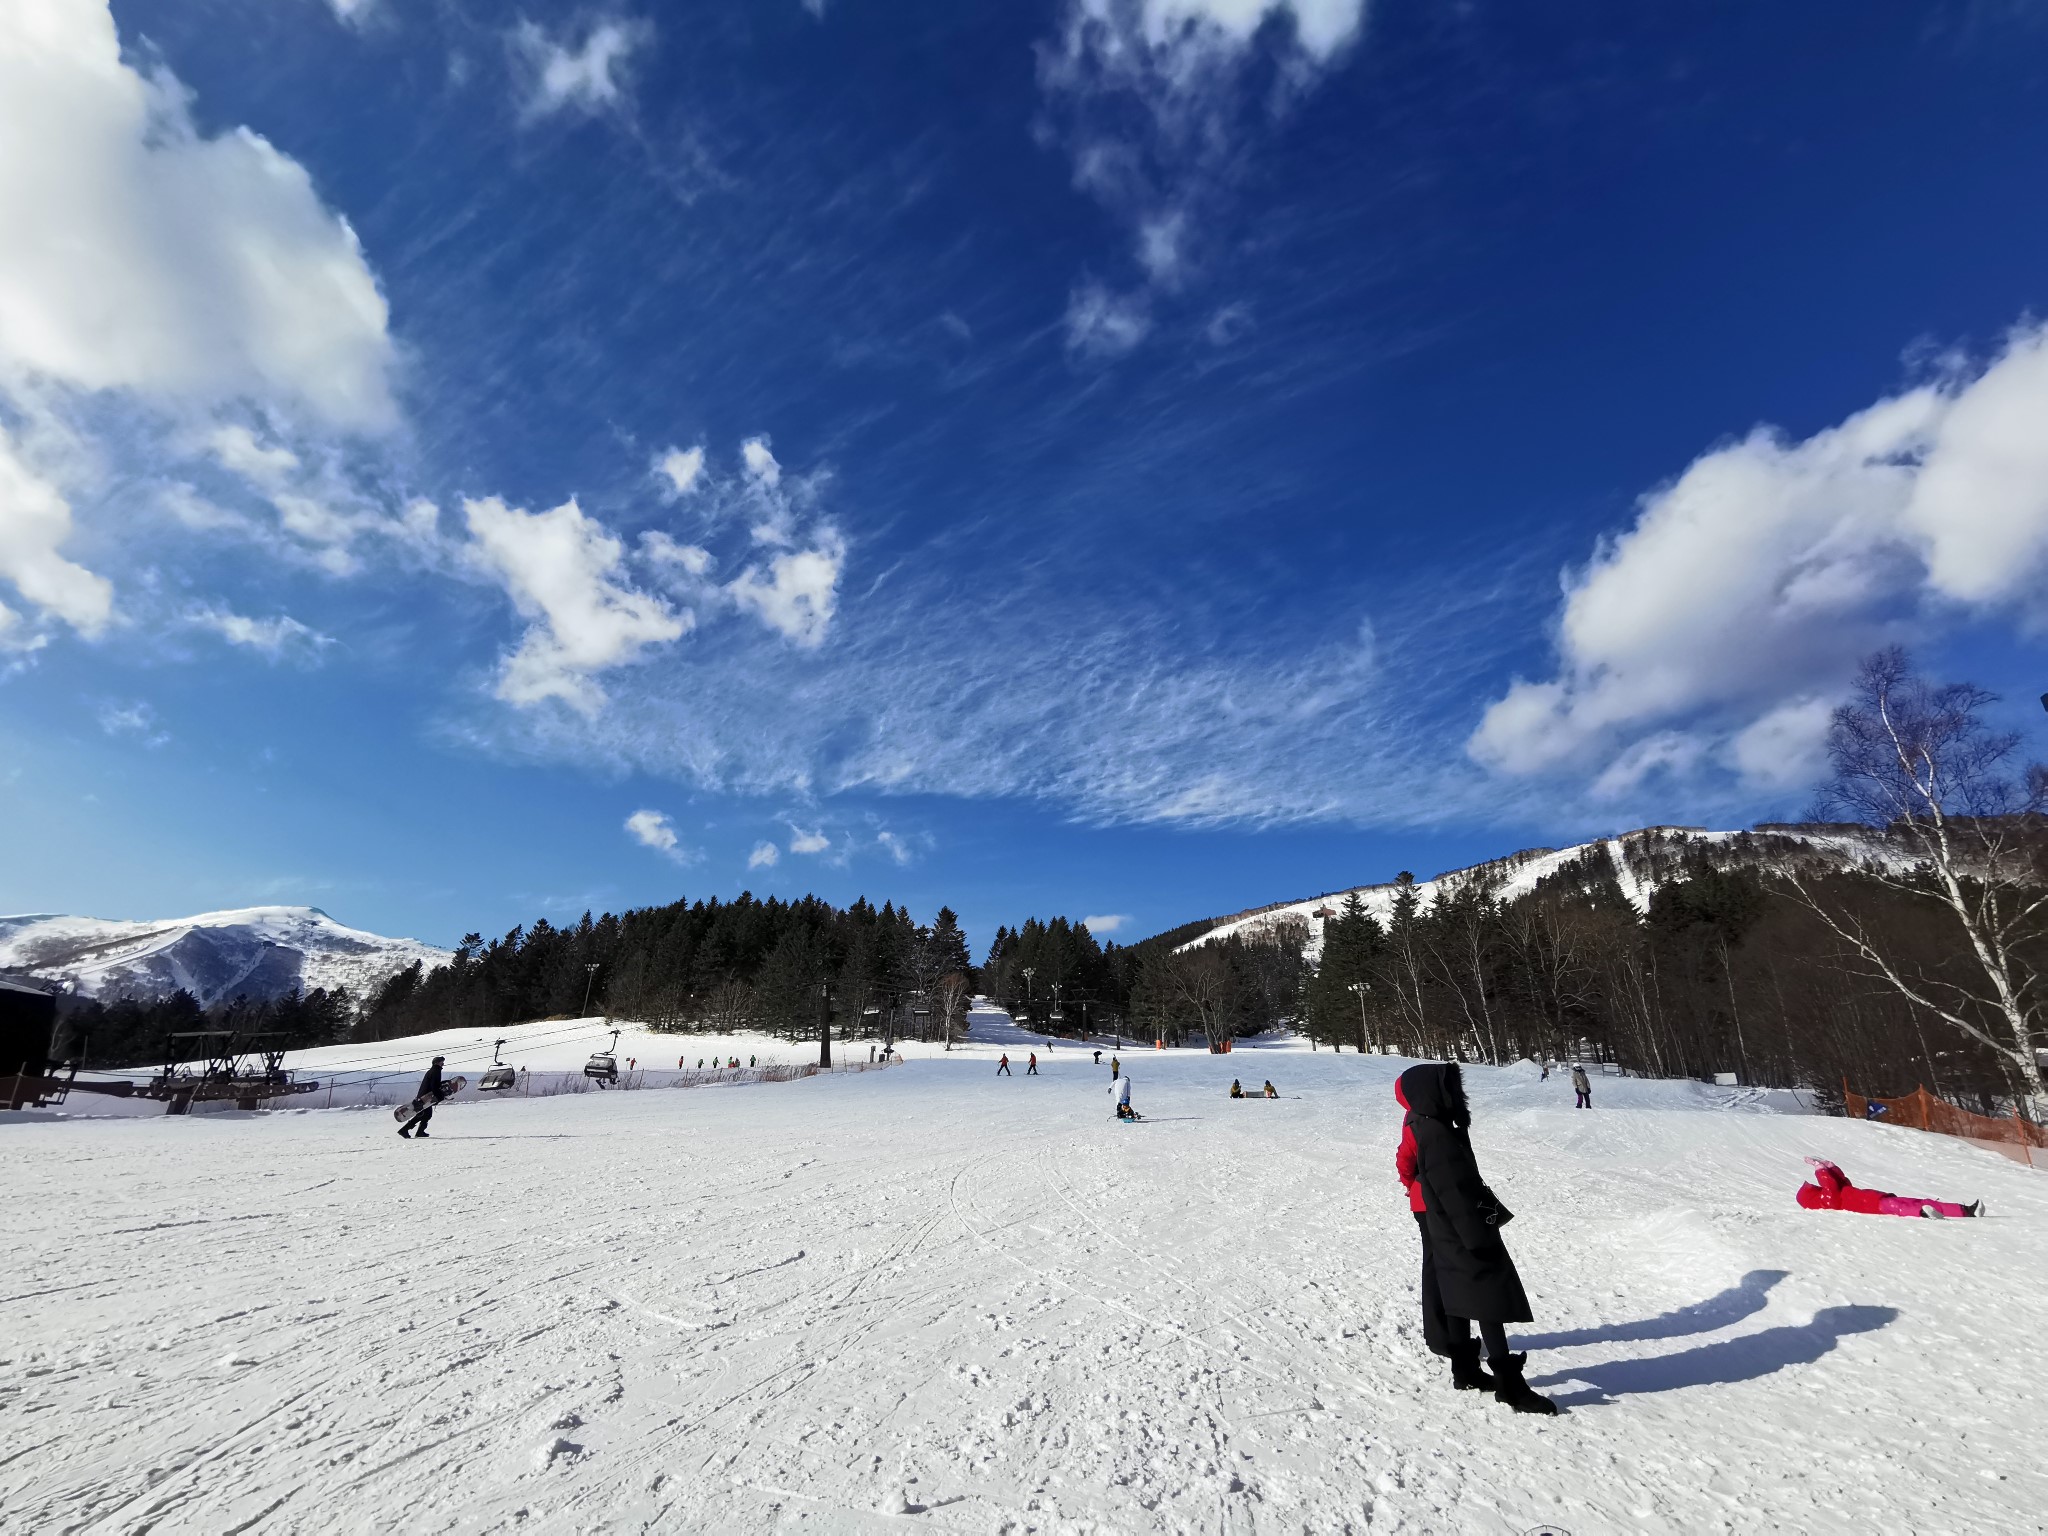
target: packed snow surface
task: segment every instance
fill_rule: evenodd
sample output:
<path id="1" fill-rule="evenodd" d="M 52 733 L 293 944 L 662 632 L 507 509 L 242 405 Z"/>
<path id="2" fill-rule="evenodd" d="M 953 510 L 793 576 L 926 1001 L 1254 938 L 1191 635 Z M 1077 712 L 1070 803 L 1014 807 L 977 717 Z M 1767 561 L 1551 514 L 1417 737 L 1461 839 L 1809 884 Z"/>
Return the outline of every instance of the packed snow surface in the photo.
<path id="1" fill-rule="evenodd" d="M 451 953 L 411 939 L 386 937 L 345 926 L 315 907 L 272 906 L 219 911 L 157 921 L 130 921 L 44 914 L 0 916 L 0 970 L 13 969 L 71 983 L 87 996 L 156 998 L 183 988 L 207 1005 L 244 993 L 255 998 L 282 996 L 296 986 L 305 991 L 346 985 L 361 998 L 392 974 L 417 960 L 428 970 L 448 962 Z"/>
<path id="2" fill-rule="evenodd" d="M 612 1092 L 449 1104 L 425 1143 L 398 1140 L 388 1110 L 112 1119 L 2 1116 L 10 1258 L 0 1328 L 0 1528 L 27 1531 L 498 1531 L 1403 1532 L 2038 1531 L 2048 1499 L 2038 1446 L 2048 1367 L 2048 1176 L 1932 1134 L 1787 1113 L 1724 1089 L 1596 1078 L 1591 1112 L 1532 1066 L 1469 1070 L 1479 1162 L 1517 1217 L 1508 1236 L 1540 1316 L 1512 1332 L 1566 1416 L 1538 1420 L 1452 1387 L 1419 1339 L 1416 1234 L 1391 1170 L 1399 1060 L 1303 1050 L 1124 1051 L 1143 1124 L 1111 1120 L 1108 1071 L 1077 1045 L 1044 1049 L 985 1011 L 966 1049 L 921 1048 L 891 1070 L 708 1092 Z M 1990 1204 L 1986 1220 L 1938 1222 L 1803 1212 L 1791 1200 L 1808 1154 L 1835 1158 L 1862 1184 Z M 1279 1101 L 1226 1099 L 1230 1078 L 1279 1086 Z"/>

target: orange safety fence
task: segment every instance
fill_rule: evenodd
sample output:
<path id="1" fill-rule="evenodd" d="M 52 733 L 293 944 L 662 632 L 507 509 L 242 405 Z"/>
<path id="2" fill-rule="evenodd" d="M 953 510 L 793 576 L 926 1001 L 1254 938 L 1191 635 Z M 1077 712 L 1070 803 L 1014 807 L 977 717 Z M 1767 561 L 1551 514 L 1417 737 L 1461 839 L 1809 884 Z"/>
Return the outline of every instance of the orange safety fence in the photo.
<path id="1" fill-rule="evenodd" d="M 1933 1096 L 1922 1085 L 1909 1095 L 1891 1098 L 1868 1097 L 1850 1092 L 1845 1079 L 1843 1087 L 1844 1108 L 1847 1116 L 1944 1134 L 1985 1145 L 2034 1166 L 2034 1149 L 2048 1150 L 2048 1128 L 2024 1119 L 2016 1109 L 2010 1117 L 1989 1117 L 1966 1111 Z"/>

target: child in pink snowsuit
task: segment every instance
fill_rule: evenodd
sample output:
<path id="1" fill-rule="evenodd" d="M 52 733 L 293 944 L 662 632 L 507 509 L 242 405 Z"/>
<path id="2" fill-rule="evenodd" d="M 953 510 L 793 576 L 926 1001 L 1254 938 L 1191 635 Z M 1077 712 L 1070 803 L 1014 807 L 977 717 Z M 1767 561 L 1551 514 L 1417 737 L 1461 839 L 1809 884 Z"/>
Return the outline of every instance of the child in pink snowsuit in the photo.
<path id="1" fill-rule="evenodd" d="M 1807 1158 L 1815 1170 L 1814 1182 L 1802 1184 L 1796 1195 L 1797 1204 L 1807 1209 L 1837 1210 L 1906 1217 L 1962 1218 L 1981 1215 L 1982 1201 L 1966 1206 L 1957 1203 L 1905 1197 L 1855 1186 L 1837 1165 L 1823 1159 Z"/>

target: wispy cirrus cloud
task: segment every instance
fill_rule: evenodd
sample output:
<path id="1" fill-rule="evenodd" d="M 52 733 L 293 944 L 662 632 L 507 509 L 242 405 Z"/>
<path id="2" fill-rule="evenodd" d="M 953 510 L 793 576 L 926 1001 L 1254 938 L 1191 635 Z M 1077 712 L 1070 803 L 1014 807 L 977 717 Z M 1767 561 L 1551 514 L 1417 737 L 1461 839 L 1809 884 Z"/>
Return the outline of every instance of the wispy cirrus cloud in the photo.
<path id="1" fill-rule="evenodd" d="M 1058 35 L 1038 48 L 1038 74 L 1046 109 L 1040 137 L 1063 148 L 1072 159 L 1074 186 L 1100 203 L 1126 231 L 1136 278 L 1120 293 L 1092 281 L 1075 288 L 1066 317 L 1070 352 L 1110 360 L 1136 348 L 1151 328 L 1155 298 L 1188 288 L 1208 262 L 1218 226 L 1254 143 L 1333 66 L 1364 29 L 1367 0 L 1066 0 Z"/>
<path id="2" fill-rule="evenodd" d="M 522 115 L 531 120 L 570 110 L 590 114 L 627 106 L 632 56 L 653 42 L 654 26 L 643 18 L 615 16 L 595 20 L 581 31 L 580 42 L 571 27 L 553 35 L 532 20 L 521 21 L 511 33 L 511 46 L 520 77 Z"/>

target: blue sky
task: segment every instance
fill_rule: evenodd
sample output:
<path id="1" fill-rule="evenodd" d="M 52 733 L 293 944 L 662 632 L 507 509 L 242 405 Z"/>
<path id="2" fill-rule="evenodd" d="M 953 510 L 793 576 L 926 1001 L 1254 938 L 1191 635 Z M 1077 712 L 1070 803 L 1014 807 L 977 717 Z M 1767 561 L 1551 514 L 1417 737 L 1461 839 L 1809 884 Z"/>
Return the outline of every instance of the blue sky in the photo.
<path id="1" fill-rule="evenodd" d="M 2033 730 L 2048 536 L 2047 21 L 2030 5 L 1716 6 L 1216 0 L 524 6 L 441 0 L 19 0 L 0 21 L 0 909 L 146 917 L 259 902 L 312 902 L 355 924 L 449 942 L 467 929 L 742 889 L 956 906 L 976 944 L 1033 911 L 1120 918 L 1127 938 L 1205 914 L 1657 821 L 1737 823 L 1803 808 L 1826 710 L 1861 650 L 1903 638 L 1937 668 L 2005 690 Z"/>

